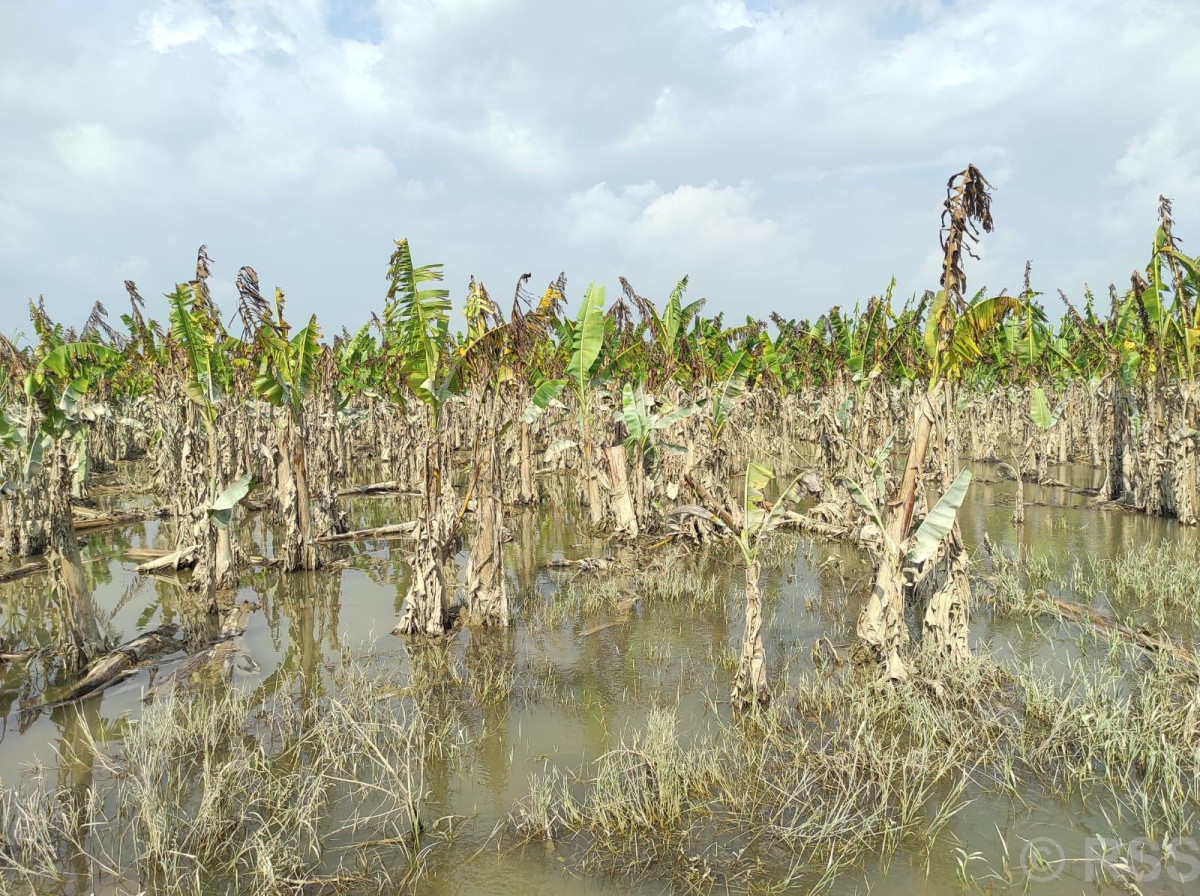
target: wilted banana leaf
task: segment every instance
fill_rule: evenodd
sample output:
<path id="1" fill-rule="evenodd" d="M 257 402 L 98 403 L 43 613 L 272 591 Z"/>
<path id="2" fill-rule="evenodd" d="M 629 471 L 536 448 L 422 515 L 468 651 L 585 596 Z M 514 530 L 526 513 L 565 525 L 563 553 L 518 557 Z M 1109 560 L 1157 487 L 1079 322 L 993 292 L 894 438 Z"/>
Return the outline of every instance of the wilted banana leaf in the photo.
<path id="1" fill-rule="evenodd" d="M 907 560 L 910 565 L 919 566 L 931 557 L 944 537 L 950 532 L 954 525 L 958 511 L 966 495 L 972 476 L 971 470 L 963 469 L 948 490 L 930 511 L 914 535 L 913 545 L 908 554 Z"/>
<path id="2" fill-rule="evenodd" d="M 208 509 L 208 514 L 211 522 L 217 529 L 225 529 L 231 520 L 233 508 L 249 494 L 253 487 L 253 474 L 247 473 L 234 482 L 218 495 L 216 499 Z"/>
<path id="3" fill-rule="evenodd" d="M 884 526 L 878 510 L 875 504 L 865 493 L 858 483 L 847 477 L 842 477 L 842 482 L 850 494 L 856 505 L 866 513 L 878 529 L 889 552 L 895 555 L 895 548 L 890 539 Z"/>

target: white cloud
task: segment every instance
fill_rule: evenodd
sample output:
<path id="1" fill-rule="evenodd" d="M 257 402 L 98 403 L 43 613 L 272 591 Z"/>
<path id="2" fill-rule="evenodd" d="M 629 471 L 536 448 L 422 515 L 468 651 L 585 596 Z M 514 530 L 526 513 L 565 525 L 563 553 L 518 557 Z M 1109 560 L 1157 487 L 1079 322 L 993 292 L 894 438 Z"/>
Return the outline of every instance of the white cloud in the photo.
<path id="1" fill-rule="evenodd" d="M 996 234 L 985 236 L 968 274 L 971 284 L 1016 287 L 1027 257 L 1042 289 L 1124 281 L 1144 254 L 1159 191 L 1175 197 L 1178 234 L 1200 234 L 1200 133 L 1181 98 L 1200 92 L 1200 55 L 1162 50 L 1200 44 L 1200 3 L 1090 0 L 826 3 L 798 0 L 552 2 L 548 0 L 376 0 L 122 0 L 109 5 L 0 4 L 0 223 L 0 331 L 21 325 L 24 299 L 43 291 L 65 318 L 81 317 L 92 299 L 121 296 L 121 271 L 135 271 L 146 296 L 164 291 L 189 270 L 198 244 L 208 242 L 224 278 L 245 262 L 288 289 L 297 315 L 319 310 L 331 328 L 361 320 L 380 303 L 379 277 L 393 236 L 409 235 L 424 262 L 444 261 L 454 295 L 473 272 L 497 288 L 530 269 L 613 282 L 619 273 L 655 296 L 685 272 L 713 310 L 810 316 L 879 291 L 895 272 L 902 296 L 935 284 L 938 214 L 947 176 L 972 161 L 996 184 Z"/>
<path id="2" fill-rule="evenodd" d="M 212 29 L 220 27 L 220 21 L 200 2 L 180 2 L 161 5 L 143 18 L 144 35 L 151 48 L 158 53 L 167 53 L 178 47 L 202 40 Z"/>
<path id="3" fill-rule="evenodd" d="M 1200 128 L 1186 125 L 1183 116 L 1173 110 L 1159 118 L 1149 130 L 1131 139 L 1124 154 L 1117 160 L 1114 169 L 1114 180 L 1128 188 L 1131 194 L 1145 198 L 1156 191 L 1193 205 L 1200 201 Z"/>
<path id="4" fill-rule="evenodd" d="M 60 159 L 69 171 L 85 179 L 113 179 L 123 176 L 146 175 L 156 160 L 153 149 L 140 141 L 121 138 L 110 132 L 104 125 L 95 123 L 81 123 L 53 132 L 51 142 Z"/>
<path id="5" fill-rule="evenodd" d="M 804 258 L 810 245 L 808 230 L 796 214 L 779 220 L 757 209 L 758 195 L 750 183 L 724 187 L 715 181 L 699 185 L 684 184 L 666 192 L 654 182 L 627 185 L 615 191 L 604 183 L 570 195 L 562 210 L 577 252 L 622 260 L 634 271 L 615 271 L 629 274 L 635 285 L 643 282 L 638 273 L 662 292 L 686 273 L 698 289 L 737 300 L 732 314 L 750 313 L 766 317 L 771 310 L 788 311 L 783 305 L 772 307 L 767 299 L 787 284 L 812 275 L 824 266 Z"/>

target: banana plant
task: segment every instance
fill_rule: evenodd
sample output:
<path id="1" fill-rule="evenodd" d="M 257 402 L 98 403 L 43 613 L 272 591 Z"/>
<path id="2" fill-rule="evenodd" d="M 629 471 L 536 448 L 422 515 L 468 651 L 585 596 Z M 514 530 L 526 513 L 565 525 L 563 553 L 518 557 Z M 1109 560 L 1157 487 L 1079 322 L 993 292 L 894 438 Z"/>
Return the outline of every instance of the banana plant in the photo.
<path id="1" fill-rule="evenodd" d="M 439 635 L 444 631 L 447 620 L 446 586 L 442 570 L 449 557 L 450 541 L 457 526 L 449 470 L 449 456 L 441 426 L 443 409 L 448 398 L 459 388 L 458 363 L 453 363 L 448 331 L 451 306 L 447 289 L 427 285 L 443 281 L 442 265 L 415 266 L 407 239 L 396 240 L 388 271 L 389 287 L 383 316 L 384 348 L 390 379 L 398 377 L 427 408 L 431 432 L 427 438 L 422 477 L 423 482 L 412 568 L 412 580 L 395 633 L 403 635 Z"/>
<path id="2" fill-rule="evenodd" d="M 648 395 L 640 384 L 635 390 L 631 384 L 625 383 L 622 392 L 622 404 L 619 414 L 628 434 L 625 443 L 627 448 L 635 450 L 637 458 L 644 459 L 654 472 L 660 467 L 660 451 L 665 450 L 683 451 L 681 447 L 663 441 L 662 434 L 668 429 L 691 416 L 699 410 L 698 405 L 692 404 L 656 411 L 655 407 L 659 404 L 653 395 Z"/>
<path id="3" fill-rule="evenodd" d="M 746 393 L 753 362 L 748 350 L 742 349 L 730 354 L 720 365 L 718 382 L 710 388 L 709 395 L 697 402 L 699 408 L 707 408 L 708 412 L 706 420 L 712 441 L 716 442 L 732 414 Z"/>
<path id="4" fill-rule="evenodd" d="M 653 303 L 647 299 L 642 300 L 650 314 L 649 323 L 657 354 L 655 369 L 660 375 L 656 381 L 664 382 L 674 377 L 681 365 L 685 363 L 690 344 L 687 338 L 688 328 L 705 303 L 704 299 L 695 300 L 685 305 L 682 301 L 688 286 L 688 277 L 684 276 L 677 284 L 670 294 L 661 314 Z"/>
<path id="5" fill-rule="evenodd" d="M 334 528 L 333 497 L 310 480 L 309 447 L 315 436 L 314 428 L 322 423 L 310 419 L 306 409 L 314 389 L 320 381 L 319 366 L 323 350 L 320 343 L 321 334 L 316 315 L 289 340 L 290 328 L 283 315 L 284 299 L 282 291 L 276 289 L 275 321 L 257 330 L 256 339 L 262 358 L 253 386 L 256 393 L 273 406 L 286 408 L 288 417 L 279 437 L 282 473 L 290 482 L 290 487 L 283 492 L 285 533 L 282 554 L 285 570 L 318 570 L 324 561 L 317 539 Z M 336 423 L 330 419 L 323 424 L 332 427 Z"/>
<path id="6" fill-rule="evenodd" d="M 910 591 L 923 566 L 932 558 L 945 538 L 951 534 L 956 524 L 957 514 L 966 495 L 972 476 L 970 469 L 963 469 L 912 535 L 900 540 L 895 539 L 895 530 L 885 526 L 878 507 L 853 480 L 843 479 L 844 484 L 858 507 L 866 514 L 878 532 L 882 555 L 878 564 L 874 588 L 866 609 L 860 618 L 860 637 L 863 624 L 880 620 L 892 625 L 903 625 L 902 618 L 892 616 L 902 612 L 905 591 Z M 907 670 L 899 655 L 899 644 L 893 641 L 885 658 L 886 677 L 892 680 L 902 680 L 907 677 Z M 932 602 L 925 618 L 946 616 L 945 607 L 934 606 Z M 880 631 L 870 633 L 883 642 L 889 642 L 888 632 Z M 937 599 L 948 600 L 951 594 L 939 591 Z"/>
<path id="7" fill-rule="evenodd" d="M 908 536 L 931 433 L 937 420 L 953 407 L 952 383 L 982 357 L 981 338 L 1000 327 L 1009 313 L 1020 308 L 1020 300 L 1003 295 L 987 298 L 978 293 L 969 303 L 965 301 L 966 276 L 962 266 L 963 254 L 972 255 L 969 244 L 977 239 L 978 229 L 992 231 L 990 186 L 976 166 L 971 165 L 948 180 L 940 243 L 943 251 L 942 291 L 930 302 L 924 336 L 928 367 L 928 386 L 919 398 L 903 476 L 885 537 L 897 545 Z M 877 566 L 874 592 L 858 619 L 858 636 L 884 665 L 886 678 L 896 680 L 907 675 L 898 650 L 906 634 L 903 624 L 903 593 L 899 586 L 900 570 L 894 557 L 884 555 Z M 948 455 L 943 445 L 942 456 Z"/>
<path id="8" fill-rule="evenodd" d="M 664 434 L 673 426 L 696 413 L 700 408 L 695 404 L 688 404 L 678 407 L 666 407 L 657 411 L 658 402 L 653 395 L 647 395 L 643 386 L 634 387 L 626 382 L 622 392 L 622 404 L 617 416 L 624 424 L 627 434 L 625 442 L 626 452 L 642 475 L 635 477 L 634 485 L 639 501 L 649 493 L 653 493 L 662 487 L 662 451 L 681 453 L 685 451 L 684 447 L 665 441 Z M 666 494 L 671 500 L 677 496 L 678 483 L 667 485 Z"/>
<path id="9" fill-rule="evenodd" d="M 231 470 L 225 469 L 224 456 L 219 447 L 225 413 L 230 410 L 228 398 L 235 376 L 235 356 L 243 347 L 240 341 L 228 334 L 207 289 L 208 259 L 202 246 L 197 265 L 197 279 L 177 286 L 174 292 L 167 295 L 169 310 L 169 345 L 164 349 L 181 362 L 171 368 L 179 377 L 183 394 L 190 400 L 203 429 L 207 466 L 207 488 L 195 489 L 189 496 L 192 525 L 179 528 L 179 556 L 195 553 L 196 563 L 190 585 L 206 593 L 210 612 L 218 612 L 217 596 L 220 591 L 232 587 L 236 580 L 235 549 L 232 526 L 215 526 L 210 510 L 240 477 Z"/>
<path id="10" fill-rule="evenodd" d="M 564 322 L 562 334 L 563 342 L 571 348 L 563 380 L 539 377 L 532 398 L 532 405 L 543 411 L 565 388 L 575 397 L 580 430 L 580 440 L 560 439 L 550 446 L 546 457 L 552 457 L 577 446 L 582 452 L 592 524 L 598 525 L 602 517 L 598 480 L 593 465 L 591 438 L 593 397 L 601 385 L 608 380 L 609 373 L 605 363 L 604 348 L 606 328 L 604 287 L 592 282 L 585 292 L 581 306 L 574 322 Z"/>
<path id="11" fill-rule="evenodd" d="M 741 506 L 710 507 L 686 506 L 677 511 L 700 517 L 725 529 L 739 549 L 745 571 L 745 623 L 738 667 L 731 692 L 731 701 L 736 712 L 744 711 L 756 705 L 766 707 L 770 703 L 771 695 L 766 676 L 765 653 L 762 637 L 762 608 L 761 604 L 759 551 L 763 537 L 779 527 L 789 501 L 797 499 L 796 487 L 801 477 L 795 477 L 780 491 L 778 499 L 773 502 L 768 501 L 766 492 L 776 477 L 771 468 L 752 462 L 745 469 Z"/>
<path id="12" fill-rule="evenodd" d="M 389 285 L 383 320 L 385 354 L 389 363 L 389 372 L 398 375 L 412 393 L 427 406 L 435 427 L 445 402 L 457 386 L 457 367 L 449 363 L 449 317 L 451 305 L 447 288 L 426 286 L 444 280 L 441 264 L 415 267 L 407 238 L 396 241 L 388 272 Z"/>

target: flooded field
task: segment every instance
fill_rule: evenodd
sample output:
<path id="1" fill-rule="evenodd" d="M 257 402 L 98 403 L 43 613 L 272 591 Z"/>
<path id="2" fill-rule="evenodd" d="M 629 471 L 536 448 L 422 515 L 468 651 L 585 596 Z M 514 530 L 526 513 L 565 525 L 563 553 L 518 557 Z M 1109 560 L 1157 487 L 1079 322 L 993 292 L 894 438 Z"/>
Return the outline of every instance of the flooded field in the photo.
<path id="1" fill-rule="evenodd" d="M 89 535 L 83 559 L 106 632 L 119 642 L 173 623 L 191 634 L 178 648 L 98 694 L 54 706 L 55 665 L 36 654 L 0 665 L 3 891 L 16 893 L 277 892 L 567 893 L 830 892 L 1192 893 L 1200 883 L 1200 851 L 1192 833 L 1197 794 L 1196 664 L 1191 661 L 1200 553 L 1194 530 L 1161 518 L 1092 509 L 1070 488 L 1025 486 L 1026 522 L 1011 525 L 1014 484 L 976 463 L 976 477 L 959 517 L 972 562 L 971 665 L 953 676 L 939 676 L 936 658 L 917 655 L 921 678 L 880 693 L 874 675 L 848 662 L 856 617 L 872 584 L 872 558 L 849 545 L 781 532 L 762 544 L 764 639 L 775 701 L 762 716 L 733 720 L 728 695 L 741 624 L 742 574 L 736 552 L 727 543 L 688 553 L 669 544 L 635 549 L 583 536 L 570 501 L 508 515 L 504 557 L 515 622 L 506 631 L 458 630 L 437 641 L 408 642 L 390 634 L 409 586 L 408 547 L 388 539 L 355 544 L 325 571 L 283 574 L 268 567 L 246 574 L 235 598 L 240 625 L 209 631 L 174 574 L 138 575 L 124 551 L 173 545 L 169 524 L 152 520 Z M 4 644 L 53 642 L 44 573 L 0 585 Z M 412 499 L 380 496 L 349 501 L 355 529 L 411 519 Z M 238 535 L 249 555 L 269 555 L 272 532 L 252 513 Z M 1118 621 L 1124 633 L 1053 611 L 1055 598 Z M 1062 466 L 1050 472 L 1075 488 L 1095 488 L 1091 468 Z M 1169 636 L 1184 657 L 1138 645 L 1142 631 Z M 609 558 L 603 569 L 554 566 L 563 559 Z M 179 668 L 205 650 L 209 659 L 184 678 Z M 131 499 L 116 492 L 103 500 L 122 507 Z"/>

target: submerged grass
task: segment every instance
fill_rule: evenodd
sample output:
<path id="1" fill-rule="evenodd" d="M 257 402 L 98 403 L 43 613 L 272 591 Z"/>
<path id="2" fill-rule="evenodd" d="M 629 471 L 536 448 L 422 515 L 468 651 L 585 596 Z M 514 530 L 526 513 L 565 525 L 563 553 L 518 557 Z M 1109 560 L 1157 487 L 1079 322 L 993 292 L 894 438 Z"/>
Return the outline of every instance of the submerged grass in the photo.
<path id="1" fill-rule="evenodd" d="M 930 654 L 916 657 L 914 680 L 902 687 L 878 687 L 875 678 L 847 667 L 829 676 L 809 670 L 798 676 L 792 701 L 735 725 L 715 717 L 685 733 L 671 711 L 653 710 L 642 728 L 588 766 L 570 771 L 554 768 L 531 780 L 529 793 L 510 818 L 513 831 L 524 837 L 559 841 L 583 871 L 601 871 L 629 879 L 649 877 L 691 890 L 823 889 L 867 856 L 889 857 L 900 851 L 928 860 L 951 821 L 971 801 L 986 794 L 1021 801 L 1038 792 L 1087 805 L 1160 841 L 1188 833 L 1200 804 L 1197 782 L 1196 682 L 1160 665 L 1142 668 L 1131 678 L 1127 658 L 1115 653 L 1100 664 L 1081 661 L 1060 669 L 1004 668 L 987 656 L 953 668 Z"/>
<path id="2" fill-rule="evenodd" d="M 110 756 L 90 737 L 81 738 L 73 756 L 62 758 L 83 775 L 77 782 L 52 786 L 44 769 L 37 769 L 23 787 L 0 790 L 0 891 L 19 893 L 64 891 L 72 879 L 92 889 L 114 881 L 143 892 L 182 893 L 238 892 L 264 894 L 334 891 L 353 884 L 397 885 L 420 878 L 432 841 L 427 833 L 436 826 L 428 816 L 427 767 L 452 758 L 460 740 L 455 721 L 423 711 L 420 701 L 402 699 L 381 671 L 350 665 L 334 672 L 335 695 L 312 695 L 296 680 L 261 704 L 240 690 L 174 697 L 150 704 L 126 737 L 123 751 Z"/>
<path id="3" fill-rule="evenodd" d="M 1036 615 L 1044 610 L 1038 592 L 1044 590 L 1111 615 L 1115 622 L 1135 628 L 1148 628 L 1160 633 L 1195 635 L 1196 621 L 1200 616 L 1200 543 L 1189 537 L 1131 547 L 1114 557 L 1085 556 L 1064 564 L 1022 548 L 1010 556 L 989 545 L 989 556 L 993 572 L 983 596 L 985 604 L 1005 615 Z"/>

